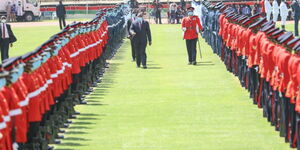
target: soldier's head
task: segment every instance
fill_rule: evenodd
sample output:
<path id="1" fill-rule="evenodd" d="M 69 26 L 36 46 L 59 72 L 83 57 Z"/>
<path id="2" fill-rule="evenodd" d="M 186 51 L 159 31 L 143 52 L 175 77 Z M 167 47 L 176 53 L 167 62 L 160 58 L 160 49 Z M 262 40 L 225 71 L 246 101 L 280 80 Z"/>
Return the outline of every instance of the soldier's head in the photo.
<path id="1" fill-rule="evenodd" d="M 60 0 L 59 3 L 60 4 L 62 4 L 62 0 Z"/>
<path id="2" fill-rule="evenodd" d="M 9 72 L 4 70 L 1 65 L 0 68 L 0 88 L 4 87 L 7 83 L 7 79 L 5 79 L 9 76 Z"/>
<path id="3" fill-rule="evenodd" d="M 194 14 L 194 7 L 190 7 L 188 8 L 187 9 L 187 15 L 189 16 L 193 16 Z"/>
<path id="4" fill-rule="evenodd" d="M 23 74 L 24 70 L 24 65 L 21 61 L 21 57 L 13 57 L 8 59 L 3 62 L 3 66 L 4 70 L 9 72 L 9 74 L 6 78 L 8 82 L 7 81 L 7 85 L 12 84 L 10 83 L 15 83 L 22 74 Z"/>
<path id="5" fill-rule="evenodd" d="M 1 23 L 6 23 L 6 16 L 1 16 L 1 17 L 0 20 L 1 18 Z"/>

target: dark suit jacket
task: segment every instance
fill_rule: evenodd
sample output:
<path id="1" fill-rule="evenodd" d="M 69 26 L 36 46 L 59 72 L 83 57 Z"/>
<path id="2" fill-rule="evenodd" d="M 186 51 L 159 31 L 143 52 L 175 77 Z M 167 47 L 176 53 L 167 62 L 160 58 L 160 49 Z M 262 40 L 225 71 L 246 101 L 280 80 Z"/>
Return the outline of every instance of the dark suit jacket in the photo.
<path id="1" fill-rule="evenodd" d="M 130 30 L 130 29 L 132 22 L 132 18 L 130 18 L 127 22 L 127 29 L 129 36 L 132 36 Z"/>
<path id="2" fill-rule="evenodd" d="M 9 36 L 9 42 L 12 43 L 16 42 L 17 40 L 14 34 L 11 29 L 11 26 L 8 24 L 6 24 Z M 1 34 L 2 36 L 2 29 L 0 29 L 0 39 L 2 39 Z"/>
<path id="3" fill-rule="evenodd" d="M 140 29 L 139 22 L 140 21 L 136 20 L 134 21 L 133 21 L 130 28 L 130 32 L 134 32 L 137 34 L 133 37 L 133 41 L 136 42 L 140 42 L 144 44 L 147 44 L 147 40 L 148 41 L 152 42 L 151 33 L 150 27 L 148 21 L 143 20 L 142 23 L 141 27 Z"/>
<path id="4" fill-rule="evenodd" d="M 65 17 L 66 12 L 65 7 L 64 5 L 60 4 L 56 6 L 56 11 L 57 17 Z"/>
<path id="5" fill-rule="evenodd" d="M 294 16 L 300 16 L 300 6 L 298 2 L 296 1 L 294 1 L 291 5 L 292 8 L 294 12 Z"/>

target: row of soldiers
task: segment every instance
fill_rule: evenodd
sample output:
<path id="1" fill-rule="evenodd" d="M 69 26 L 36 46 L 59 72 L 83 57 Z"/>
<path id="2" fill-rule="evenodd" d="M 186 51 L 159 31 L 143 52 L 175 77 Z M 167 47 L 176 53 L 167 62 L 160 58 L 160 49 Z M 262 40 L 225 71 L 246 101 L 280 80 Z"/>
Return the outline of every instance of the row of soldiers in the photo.
<path id="1" fill-rule="evenodd" d="M 7 59 L 0 67 L 0 150 L 7 150 L 17 149 L 24 150 L 41 150 L 54 149 L 47 144 L 59 144 L 61 138 L 65 138 L 60 133 L 64 133 L 63 128 L 68 127 L 71 122 L 69 118 L 75 118 L 78 113 L 74 109 L 75 104 L 86 104 L 84 97 L 92 91 L 92 87 L 97 86 L 105 70 L 108 66 L 106 60 L 112 57 L 125 36 L 126 32 L 124 24 L 126 24 L 125 16 L 127 12 L 128 6 L 124 5 L 120 5 L 115 8 L 100 10 L 93 20 L 85 23 L 80 22 L 69 25 L 59 33 L 51 37 L 49 40 L 33 51 L 21 56 Z"/>
<path id="2" fill-rule="evenodd" d="M 279 131 L 281 137 L 284 137 L 286 142 L 289 142 L 291 147 L 300 149 L 300 64 L 300 38 L 293 35 L 292 33 L 276 27 L 275 22 L 269 21 L 265 18 L 257 14 L 250 17 L 236 14 L 233 9 L 221 3 L 214 5 L 204 1 L 204 5 L 208 11 L 208 14 L 203 14 L 202 19 L 206 21 L 203 22 L 204 32 L 203 36 L 208 44 L 212 46 L 213 52 L 220 56 L 226 66 L 227 70 L 231 72 L 239 78 L 241 85 L 249 91 L 254 104 L 263 109 L 263 116 L 274 126 L 276 131 Z"/>

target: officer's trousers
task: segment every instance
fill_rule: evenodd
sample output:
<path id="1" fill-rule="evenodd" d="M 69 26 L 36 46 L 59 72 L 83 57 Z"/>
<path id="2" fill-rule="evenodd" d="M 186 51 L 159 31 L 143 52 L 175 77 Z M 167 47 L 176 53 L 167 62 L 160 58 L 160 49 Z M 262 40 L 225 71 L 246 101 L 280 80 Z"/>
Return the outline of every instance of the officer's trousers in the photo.
<path id="1" fill-rule="evenodd" d="M 138 67 L 140 67 L 141 62 L 143 66 L 146 66 L 146 62 L 147 58 L 146 53 L 146 49 L 147 43 L 145 42 L 135 42 L 134 45 L 135 45 L 136 57 L 136 62 Z"/>
<path id="2" fill-rule="evenodd" d="M 273 21 L 276 23 L 278 21 L 278 17 L 279 13 L 273 13 Z"/>
<path id="3" fill-rule="evenodd" d="M 271 12 L 267 12 L 266 15 L 267 20 L 270 21 L 271 17 Z"/>
<path id="4" fill-rule="evenodd" d="M 136 55 L 134 41 L 132 40 L 130 40 L 131 44 L 132 58 L 134 61 L 136 59 Z"/>
<path id="5" fill-rule="evenodd" d="M 59 19 L 60 29 L 64 29 L 62 28 L 66 26 L 65 17 L 59 17 Z"/>
<path id="6" fill-rule="evenodd" d="M 299 22 L 299 18 L 300 16 L 296 16 L 295 14 L 294 19 L 294 23 L 295 21 L 294 26 L 295 36 L 299 36 L 298 27 Z"/>
<path id="7" fill-rule="evenodd" d="M 0 43 L 1 57 L 2 62 L 6 59 L 10 58 L 9 57 L 9 51 L 8 53 L 9 49 L 9 39 L 0 39 Z"/>
<path id="8" fill-rule="evenodd" d="M 188 61 L 191 62 L 196 62 L 196 52 L 197 54 L 196 50 L 196 46 L 198 38 L 193 39 L 187 40 L 186 39 L 186 44 L 188 55 Z"/>

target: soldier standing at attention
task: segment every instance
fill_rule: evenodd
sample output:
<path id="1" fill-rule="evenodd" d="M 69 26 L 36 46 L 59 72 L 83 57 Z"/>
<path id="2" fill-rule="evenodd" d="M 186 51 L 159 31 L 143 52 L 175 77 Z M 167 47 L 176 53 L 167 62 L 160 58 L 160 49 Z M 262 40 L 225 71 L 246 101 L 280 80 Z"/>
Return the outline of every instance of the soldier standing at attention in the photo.
<path id="1" fill-rule="evenodd" d="M 295 21 L 294 26 L 294 28 L 295 36 L 299 36 L 298 30 L 298 26 L 300 14 L 300 7 L 299 2 L 300 1 L 297 0 L 293 1 L 293 2 L 291 6 L 294 12 L 294 23 Z"/>
<path id="2" fill-rule="evenodd" d="M 198 40 L 198 34 L 200 30 L 203 30 L 202 26 L 198 17 L 194 15 L 194 9 L 193 7 L 189 7 L 187 12 L 188 16 L 184 18 L 183 17 L 182 25 L 182 29 L 184 32 L 184 37 L 183 37 L 186 41 L 186 48 L 187 46 L 189 65 L 193 64 L 194 65 L 196 65 L 197 64 L 196 59 L 196 44 Z"/>
<path id="3" fill-rule="evenodd" d="M 65 17 L 66 13 L 65 6 L 63 5 L 61 0 L 59 1 L 59 5 L 57 5 L 56 10 L 57 17 L 59 18 L 60 29 L 61 29 L 66 26 Z"/>

